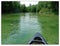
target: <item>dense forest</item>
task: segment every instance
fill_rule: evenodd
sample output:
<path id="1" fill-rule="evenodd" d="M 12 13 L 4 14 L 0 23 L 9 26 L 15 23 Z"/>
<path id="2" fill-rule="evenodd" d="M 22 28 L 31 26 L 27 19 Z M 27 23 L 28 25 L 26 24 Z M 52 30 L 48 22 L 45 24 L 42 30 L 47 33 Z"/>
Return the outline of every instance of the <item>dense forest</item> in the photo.
<path id="1" fill-rule="evenodd" d="M 59 14 L 59 2 L 57 1 L 46 1 L 48 2 L 42 1 L 44 2 L 40 1 L 37 3 L 39 4 L 33 5 L 30 4 L 27 8 L 25 5 L 26 4 L 20 4 L 20 2 L 16 1 L 3 1 L 0 3 L 2 3 L 1 7 L 2 5 L 2 14 L 5 13 L 14 13 L 27 12 L 40 12 L 38 13 L 47 12 L 53 12 L 57 14 Z"/>

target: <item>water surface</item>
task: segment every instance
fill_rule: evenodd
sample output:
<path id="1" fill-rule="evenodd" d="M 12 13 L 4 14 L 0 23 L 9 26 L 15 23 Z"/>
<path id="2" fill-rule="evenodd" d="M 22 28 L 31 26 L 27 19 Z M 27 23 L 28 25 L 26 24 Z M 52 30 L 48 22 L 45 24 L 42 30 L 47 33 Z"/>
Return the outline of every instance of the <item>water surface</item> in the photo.
<path id="1" fill-rule="evenodd" d="M 7 20 L 4 20 L 5 21 L 4 23 L 7 23 L 8 24 L 8 26 L 6 25 L 5 26 L 7 26 L 7 27 L 10 26 L 9 30 L 10 29 L 10 32 L 5 34 L 9 36 L 6 36 L 5 40 L 3 37 L 2 42 L 3 44 L 27 44 L 31 39 L 38 32 L 40 32 L 41 33 L 43 31 L 41 30 L 41 23 L 40 22 L 38 22 L 38 15 L 36 13 L 21 13 L 19 15 L 10 15 L 10 16 L 7 15 L 3 18 Z M 5 31 L 2 28 L 3 32 Z M 8 31 L 6 27 L 6 30 Z M 9 22 L 9 23 L 6 22 Z M 9 18 L 8 18 L 9 17 Z M 4 25 L 4 24 L 3 25 Z M 5 28 L 5 27 L 4 27 Z"/>

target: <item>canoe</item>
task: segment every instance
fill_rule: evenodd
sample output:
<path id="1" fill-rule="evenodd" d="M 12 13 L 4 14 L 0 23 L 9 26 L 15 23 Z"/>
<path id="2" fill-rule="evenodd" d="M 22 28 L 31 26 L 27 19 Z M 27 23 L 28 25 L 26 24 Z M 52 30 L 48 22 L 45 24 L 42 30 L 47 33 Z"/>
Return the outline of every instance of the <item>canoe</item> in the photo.
<path id="1" fill-rule="evenodd" d="M 30 44 L 47 44 L 46 40 L 44 39 L 40 33 L 36 33 L 32 39 L 27 43 Z"/>

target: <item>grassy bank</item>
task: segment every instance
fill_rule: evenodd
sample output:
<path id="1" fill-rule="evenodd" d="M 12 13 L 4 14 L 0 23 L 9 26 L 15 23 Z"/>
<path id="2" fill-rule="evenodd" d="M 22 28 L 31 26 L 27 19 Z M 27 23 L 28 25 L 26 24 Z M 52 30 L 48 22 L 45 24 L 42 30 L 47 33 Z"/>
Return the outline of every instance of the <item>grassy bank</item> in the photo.
<path id="1" fill-rule="evenodd" d="M 44 38 L 45 38 L 49 45 L 50 44 L 58 44 L 59 42 L 59 34 L 58 23 L 59 23 L 58 20 L 59 19 L 58 15 L 52 14 L 39 14 L 39 17 L 37 18 L 41 18 L 37 20 L 40 22 L 41 22 L 42 26 L 42 34 Z"/>

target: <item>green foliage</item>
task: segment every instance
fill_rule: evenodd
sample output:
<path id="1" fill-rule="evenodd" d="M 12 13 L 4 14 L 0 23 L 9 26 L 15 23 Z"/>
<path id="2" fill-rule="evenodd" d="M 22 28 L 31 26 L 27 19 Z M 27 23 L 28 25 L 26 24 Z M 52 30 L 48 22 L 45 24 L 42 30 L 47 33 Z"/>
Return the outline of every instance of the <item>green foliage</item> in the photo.
<path id="1" fill-rule="evenodd" d="M 30 5 L 27 10 L 29 11 L 27 12 L 36 12 L 36 5 Z"/>
<path id="2" fill-rule="evenodd" d="M 41 0 L 38 4 L 37 9 L 38 12 L 41 12 L 43 9 L 43 12 L 46 12 L 46 9 L 49 10 L 47 12 L 53 12 L 58 14 L 59 13 L 58 9 L 59 11 L 59 2 L 57 1 L 51 1 L 47 2 L 49 1 L 45 2 L 41 2 Z"/>
<path id="3" fill-rule="evenodd" d="M 15 1 L 16 2 L 9 1 L 11 2 L 6 1 L 2 1 L 2 13 L 8 13 L 19 12 L 20 10 L 19 11 L 20 7 L 20 3 Z"/>
<path id="4" fill-rule="evenodd" d="M 26 6 L 24 5 L 20 5 L 20 11 L 22 12 L 26 12 Z"/>
<path id="5" fill-rule="evenodd" d="M 47 12 L 53 12 L 57 14 L 59 13 L 59 2 L 57 1 L 42 1 L 44 2 L 39 1 L 37 5 L 31 5 L 30 3 L 30 6 L 26 7 L 25 4 L 21 5 L 23 4 L 19 4 L 21 3 L 17 1 L 8 1 L 10 2 L 6 1 L 2 1 L 2 13 L 9 13 L 22 12 L 39 12 L 39 14 L 42 10 L 42 12 L 46 12 L 47 9 Z"/>
<path id="6" fill-rule="evenodd" d="M 51 2 L 51 6 L 54 13 L 55 12 L 57 14 L 59 14 L 59 2 L 57 1 L 53 1 L 55 2 Z"/>

